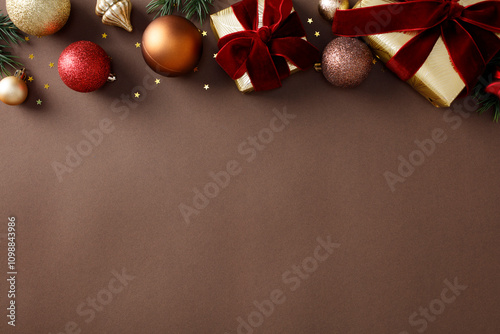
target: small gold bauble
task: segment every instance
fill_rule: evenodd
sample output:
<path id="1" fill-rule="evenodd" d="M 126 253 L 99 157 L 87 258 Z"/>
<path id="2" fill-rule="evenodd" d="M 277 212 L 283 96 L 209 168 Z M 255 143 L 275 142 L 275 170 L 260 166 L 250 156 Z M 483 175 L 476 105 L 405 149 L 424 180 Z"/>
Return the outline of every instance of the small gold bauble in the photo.
<path id="1" fill-rule="evenodd" d="M 28 88 L 24 80 L 24 69 L 20 71 L 17 71 L 14 76 L 10 76 L 5 78 L 0 81 L 0 101 L 8 105 L 18 105 L 22 103 L 26 100 L 28 93 Z"/>
<path id="2" fill-rule="evenodd" d="M 333 18 L 337 9 L 349 9 L 349 1 L 347 0 L 320 0 L 318 8 L 319 12 L 323 18 L 329 21 L 333 21 Z"/>
<path id="3" fill-rule="evenodd" d="M 10 18 L 17 28 L 29 35 L 40 36 L 50 35 L 60 30 L 66 23 L 69 17 L 71 7 L 70 0 L 7 0 L 6 5 L 7 11 Z"/>

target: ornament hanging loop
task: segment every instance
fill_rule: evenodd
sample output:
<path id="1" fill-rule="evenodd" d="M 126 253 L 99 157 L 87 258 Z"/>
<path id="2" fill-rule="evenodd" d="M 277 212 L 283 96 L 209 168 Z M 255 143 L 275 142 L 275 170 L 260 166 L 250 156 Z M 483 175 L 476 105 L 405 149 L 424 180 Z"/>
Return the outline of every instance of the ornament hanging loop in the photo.
<path id="1" fill-rule="evenodd" d="M 314 66 L 315 71 L 318 72 L 322 72 L 322 63 L 315 63 Z"/>
<path id="2" fill-rule="evenodd" d="M 115 82 L 117 79 L 116 75 L 112 73 L 110 73 L 108 77 L 107 82 Z"/>

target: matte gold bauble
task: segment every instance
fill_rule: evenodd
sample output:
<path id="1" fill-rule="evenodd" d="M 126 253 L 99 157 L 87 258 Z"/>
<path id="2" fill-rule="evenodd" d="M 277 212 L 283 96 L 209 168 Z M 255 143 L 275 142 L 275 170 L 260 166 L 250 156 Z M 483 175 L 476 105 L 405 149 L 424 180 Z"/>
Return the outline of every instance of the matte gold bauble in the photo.
<path id="1" fill-rule="evenodd" d="M 333 21 L 333 18 L 337 9 L 349 9 L 349 1 L 347 0 L 320 0 L 319 3 L 318 8 L 319 12 L 323 18 L 329 21 Z"/>
<path id="2" fill-rule="evenodd" d="M 192 72 L 197 65 L 201 57 L 203 47 L 201 34 L 194 24 L 182 17 L 173 15 L 169 15 L 160 17 L 151 22 L 144 32 L 142 42 L 142 53 L 147 64 L 156 72 L 165 76 L 178 76 Z"/>
<path id="3" fill-rule="evenodd" d="M 30 35 L 39 36 L 51 35 L 60 30 L 66 23 L 69 17 L 71 7 L 70 0 L 7 0 L 6 4 L 8 15 L 17 28 Z"/>
<path id="4" fill-rule="evenodd" d="M 24 69 L 17 72 L 14 76 L 10 76 L 5 78 L 0 81 L 0 101 L 8 105 L 16 106 L 22 103 L 26 100 L 28 93 L 28 88 L 24 80 Z"/>

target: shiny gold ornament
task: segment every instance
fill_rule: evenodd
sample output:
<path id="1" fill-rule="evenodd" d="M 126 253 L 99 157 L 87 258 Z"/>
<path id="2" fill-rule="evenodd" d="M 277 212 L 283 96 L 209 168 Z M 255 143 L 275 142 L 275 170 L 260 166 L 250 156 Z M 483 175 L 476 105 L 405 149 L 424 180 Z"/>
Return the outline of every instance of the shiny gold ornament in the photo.
<path id="1" fill-rule="evenodd" d="M 0 81 L 0 101 L 8 105 L 12 105 L 13 106 L 21 104 L 26 100 L 28 93 L 28 88 L 24 80 L 25 76 L 25 69 L 16 71 L 15 76 L 10 76 L 5 78 Z"/>
<path id="2" fill-rule="evenodd" d="M 319 12 L 323 18 L 329 21 L 333 21 L 333 18 L 337 9 L 349 9 L 349 1 L 347 0 L 320 0 L 319 3 L 318 8 Z"/>
<path id="3" fill-rule="evenodd" d="M 6 0 L 6 6 L 8 14 L 13 23 L 22 31 L 30 35 L 39 36 L 51 35 L 60 30 L 66 23 L 69 17 L 71 7 L 70 0 Z"/>
<path id="4" fill-rule="evenodd" d="M 203 47 L 201 34 L 194 24 L 190 21 L 180 16 L 168 15 L 157 18 L 150 23 L 144 32 L 142 42 L 142 53 L 147 64 L 155 71 L 160 74 L 167 76 L 177 76 L 186 74 L 192 72 L 197 65 L 201 57 Z"/>
<path id="5" fill-rule="evenodd" d="M 96 9 L 96 13 L 98 16 L 102 16 L 102 22 L 107 25 L 115 26 L 120 27 L 128 31 L 128 32 L 132 32 L 133 28 L 131 24 L 130 15 L 131 15 L 132 5 L 130 0 L 97 0 Z"/>

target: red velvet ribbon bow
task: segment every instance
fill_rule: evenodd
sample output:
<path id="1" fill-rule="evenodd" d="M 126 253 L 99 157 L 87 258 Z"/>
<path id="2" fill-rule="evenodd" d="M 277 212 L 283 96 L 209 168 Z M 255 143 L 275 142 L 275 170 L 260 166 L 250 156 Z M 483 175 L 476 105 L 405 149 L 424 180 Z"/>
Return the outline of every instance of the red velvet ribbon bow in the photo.
<path id="1" fill-rule="evenodd" d="M 292 0 L 266 0 L 263 15 L 263 25 L 259 30 L 258 0 L 244 0 L 232 6 L 235 15 L 245 30 L 226 35 L 219 40 L 218 45 L 220 49 L 216 58 L 221 67 L 236 81 L 247 71 L 255 91 L 268 90 L 281 87 L 281 80 L 290 75 L 290 71 L 286 59 L 302 70 L 312 67 L 319 58 L 319 51 L 312 45 L 301 38 L 307 36 L 296 12 L 291 13 L 293 7 Z"/>
<path id="2" fill-rule="evenodd" d="M 418 71 L 429 55 L 440 35 L 448 51 L 454 67 L 465 84 L 468 92 L 480 75 L 484 72 L 486 65 L 500 49 L 500 40 L 494 33 L 500 33 L 500 1 L 485 1 L 464 7 L 455 0 L 404 0 L 396 3 L 346 10 L 338 10 L 335 15 L 332 29 L 335 34 L 343 36 L 362 36 L 392 32 L 418 31 L 418 34 L 405 44 L 389 61 L 386 65 L 404 81 L 408 80 Z"/>

